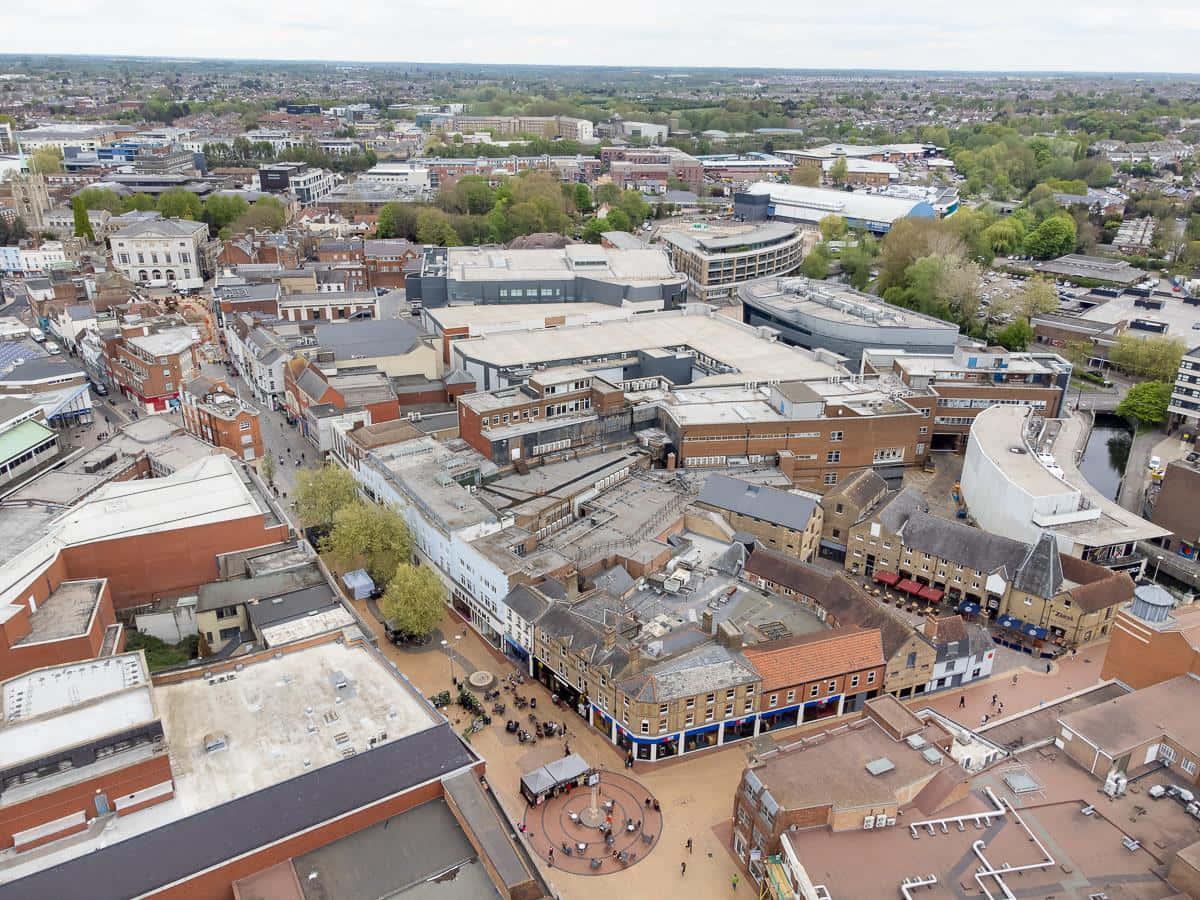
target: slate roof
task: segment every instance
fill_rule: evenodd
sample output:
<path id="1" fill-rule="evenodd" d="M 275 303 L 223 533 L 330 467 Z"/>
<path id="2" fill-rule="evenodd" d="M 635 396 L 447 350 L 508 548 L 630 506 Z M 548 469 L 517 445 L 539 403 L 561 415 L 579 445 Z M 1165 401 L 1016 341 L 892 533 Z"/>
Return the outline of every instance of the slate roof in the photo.
<path id="1" fill-rule="evenodd" d="M 1063 572 L 1056 538 L 1049 531 L 1044 531 L 1036 544 L 1030 547 L 1013 580 L 1013 586 L 1019 590 L 1041 598 L 1052 598 L 1061 588 L 1063 580 Z"/>
<path id="2" fill-rule="evenodd" d="M 1010 578 L 1017 572 L 1028 552 L 1028 547 L 1024 543 L 921 511 L 912 511 L 898 533 L 905 547 L 987 573 L 1005 571 Z"/>
<path id="3" fill-rule="evenodd" d="M 799 531 L 806 529 L 816 505 L 816 500 L 810 497 L 744 481 L 715 473 L 707 478 L 697 499 L 698 503 L 733 512 Z"/>
<path id="4" fill-rule="evenodd" d="M 904 489 L 889 498 L 885 498 L 883 507 L 879 509 L 876 517 L 884 529 L 893 534 L 898 533 L 914 512 L 928 512 L 928 506 L 918 493 L 910 489 Z"/>
<path id="5" fill-rule="evenodd" d="M 827 573 L 788 555 L 764 547 L 756 547 L 746 563 L 744 571 L 749 575 L 755 575 L 769 582 L 787 587 L 804 596 L 815 598 L 820 596 L 828 589 L 831 576 Z"/>
<path id="6" fill-rule="evenodd" d="M 889 658 L 914 635 L 914 631 L 907 622 L 889 609 L 875 602 L 841 574 L 833 576 L 825 593 L 815 599 L 835 618 L 839 626 L 856 625 L 865 628 L 876 628 L 880 630 L 885 658 Z M 918 635 L 921 639 L 926 640 L 923 635 Z"/>
<path id="7" fill-rule="evenodd" d="M 762 692 L 767 692 L 839 676 L 843 674 L 884 665 L 884 660 L 881 635 L 878 629 L 865 629 L 852 625 L 829 631 L 763 643 L 742 651 L 745 657 L 762 676 Z"/>
<path id="8" fill-rule="evenodd" d="M 121 900 L 150 893 L 162 887 L 378 801 L 386 797 L 475 763 L 476 759 L 446 722 L 316 769 L 264 789 L 104 847 L 23 878 L 0 885 L 0 900 L 27 900 L 35 897 L 62 900 Z"/>
<path id="9" fill-rule="evenodd" d="M 759 675 L 743 656 L 719 644 L 710 642 L 648 667 L 636 675 L 623 680 L 619 687 L 638 702 L 661 702 L 694 696 L 758 681 Z"/>
<path id="10" fill-rule="evenodd" d="M 513 587 L 505 598 L 504 604 L 527 622 L 535 622 L 548 608 L 551 602 L 536 589 L 523 584 L 518 584 Z"/>
<path id="11" fill-rule="evenodd" d="M 180 237 L 190 237 L 202 229 L 207 230 L 207 225 L 202 222 L 171 218 L 164 219 L 157 218 L 139 221 L 122 228 L 110 236 L 110 242 L 114 239 L 147 237 L 154 238 L 161 236 L 169 238 Z"/>
<path id="12" fill-rule="evenodd" d="M 246 607 L 247 614 L 252 624 L 260 630 L 269 626 L 302 617 L 340 605 L 331 588 L 325 583 L 315 585 L 275 597 L 261 597 L 257 603 L 248 603 Z"/>
<path id="13" fill-rule="evenodd" d="M 623 566 L 617 565 L 595 577 L 595 586 L 617 597 L 622 596 L 634 586 L 635 582 Z"/>
<path id="14" fill-rule="evenodd" d="M 420 343 L 420 332 L 406 321 L 394 319 L 377 320 L 354 320 L 335 323 L 317 324 L 314 329 L 317 341 L 321 346 L 332 349 L 339 361 L 355 357 L 368 358 L 406 354 Z"/>
<path id="15" fill-rule="evenodd" d="M 72 375 L 84 376 L 84 371 L 80 366 L 57 357 L 26 357 L 23 364 L 13 367 L 10 371 L 0 372 L 0 381 L 19 383 L 29 382 L 56 377 L 66 377 Z"/>
<path id="16" fill-rule="evenodd" d="M 886 481 L 873 470 L 865 469 L 854 473 L 823 496 L 823 507 L 829 508 L 829 501 L 841 500 L 864 511 L 872 499 L 886 492 Z"/>

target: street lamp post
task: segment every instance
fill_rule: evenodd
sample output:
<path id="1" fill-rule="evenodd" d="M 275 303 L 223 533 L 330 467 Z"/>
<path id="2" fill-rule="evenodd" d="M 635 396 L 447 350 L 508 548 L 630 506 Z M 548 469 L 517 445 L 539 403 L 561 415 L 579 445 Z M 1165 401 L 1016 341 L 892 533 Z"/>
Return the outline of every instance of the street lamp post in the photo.
<path id="1" fill-rule="evenodd" d="M 1159 569 L 1163 556 L 1161 555 L 1156 555 L 1156 564 L 1154 572 L 1153 581 L 1157 584 L 1157 578 Z"/>
<path id="2" fill-rule="evenodd" d="M 448 640 L 442 639 L 441 644 L 449 658 L 450 677 L 453 685 L 454 677 L 454 656 L 455 652 L 454 645 L 462 638 L 461 634 L 454 637 L 454 643 Z"/>

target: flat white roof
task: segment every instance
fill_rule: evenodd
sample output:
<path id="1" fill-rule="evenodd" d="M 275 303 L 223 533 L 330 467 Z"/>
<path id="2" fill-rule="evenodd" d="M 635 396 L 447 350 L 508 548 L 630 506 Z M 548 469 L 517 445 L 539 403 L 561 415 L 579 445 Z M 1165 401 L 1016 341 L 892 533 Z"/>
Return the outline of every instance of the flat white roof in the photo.
<path id="1" fill-rule="evenodd" d="M 1163 301 L 1162 309 L 1148 309 L 1134 304 L 1145 299 L 1129 294 L 1122 294 L 1081 313 L 1078 318 L 1089 322 L 1111 324 L 1138 319 L 1165 323 L 1168 336 L 1182 339 L 1190 345 L 1196 338 L 1198 333 L 1192 326 L 1200 322 L 1200 308 L 1184 303 L 1179 297 L 1154 297 Z M 1155 332 L 1127 328 L 1125 333 L 1135 337 L 1157 336 Z"/>
<path id="2" fill-rule="evenodd" d="M 72 706 L 108 696 L 147 682 L 148 675 L 139 653 L 133 652 L 110 657 L 35 670 L 9 680 L 3 683 L 3 711 L 5 724 L 58 712 Z"/>
<path id="3" fill-rule="evenodd" d="M 920 201 L 899 199 L 880 195 L 768 182 L 759 182 L 749 186 L 748 192 L 757 195 L 768 194 L 776 206 L 807 210 L 810 217 L 820 218 L 824 215 L 832 213 L 852 218 L 889 223 L 909 215 Z M 777 210 L 777 214 L 787 215 L 789 209 Z"/>
<path id="4" fill-rule="evenodd" d="M 78 505 L 65 513 L 56 523 L 57 537 L 61 543 L 68 546 L 106 539 L 166 531 L 260 515 L 263 511 L 234 468 L 234 463 L 223 454 L 201 459 L 166 477 L 106 484 Z"/>
<path id="5" fill-rule="evenodd" d="M 459 282 L 478 281 L 549 279 L 566 279 L 580 276 L 611 280 L 631 281 L 671 282 L 679 279 L 663 251 L 658 248 L 634 249 L 618 249 L 587 245 L 572 245 L 561 249 L 450 248 L 447 252 L 447 269 L 450 277 Z"/>
<path id="6" fill-rule="evenodd" d="M 640 314 L 627 320 L 553 329 L 548 332 L 507 332 L 454 342 L 453 351 L 465 358 L 479 360 L 497 367 L 506 367 L 624 355 L 639 350 L 688 347 L 737 370 L 737 375 L 730 378 L 715 377 L 719 380 L 814 380 L 848 375 L 844 366 L 823 360 L 810 351 L 760 337 L 754 330 L 726 316 L 677 312 Z"/>
<path id="7" fill-rule="evenodd" d="M 156 687 L 155 694 L 165 732 L 177 793 L 184 814 L 191 814 L 275 784 L 370 748 L 370 741 L 391 742 L 434 726 L 440 721 L 419 698 L 415 691 L 374 651 L 361 644 L 330 641 L 275 657 L 267 654 L 233 672 L 231 680 L 195 678 Z M 207 738 L 224 736 L 225 749 L 206 751 Z"/>
<path id="8" fill-rule="evenodd" d="M 5 682 L 3 686 L 4 721 L 0 726 L 0 769 L 63 748 L 80 744 L 156 719 L 148 675 L 140 653 L 126 653 L 118 656 L 36 670 Z"/>
<path id="9" fill-rule="evenodd" d="M 639 304 L 618 306 L 596 302 L 583 301 L 571 303 L 455 305 L 424 310 L 424 315 L 444 329 L 469 327 L 473 334 L 485 330 L 506 327 L 531 329 L 544 327 L 546 319 L 565 317 L 565 324 L 582 324 L 589 321 L 602 321 L 627 318 L 631 315 L 630 308 L 638 308 Z"/>
<path id="10" fill-rule="evenodd" d="M 195 336 L 191 327 L 182 327 L 145 335 L 134 336 L 127 338 L 128 342 L 155 356 L 176 355 L 188 349 L 195 341 Z"/>
<path id="11" fill-rule="evenodd" d="M 266 646 L 272 647 L 342 628 L 354 624 L 354 617 L 347 609 L 340 607 L 311 613 L 300 618 L 262 628 L 261 633 Z"/>
<path id="12" fill-rule="evenodd" d="M 1034 497 L 1060 495 L 1077 492 L 1075 488 L 1049 471 L 1028 449 L 1023 438 L 1023 430 L 1027 421 L 1028 407 L 997 405 L 979 412 L 970 428 L 970 440 L 978 443 L 982 451 L 1014 482 Z"/>

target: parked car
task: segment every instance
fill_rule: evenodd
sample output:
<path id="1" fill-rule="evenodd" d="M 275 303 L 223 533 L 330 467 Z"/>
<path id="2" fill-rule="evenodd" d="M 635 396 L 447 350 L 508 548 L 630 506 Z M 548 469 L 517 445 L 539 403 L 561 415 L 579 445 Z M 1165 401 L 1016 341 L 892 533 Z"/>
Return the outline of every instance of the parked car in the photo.
<path id="1" fill-rule="evenodd" d="M 1162 466 L 1162 461 L 1160 457 L 1156 455 L 1152 455 L 1149 460 L 1149 470 L 1157 472 Z"/>
<path id="2" fill-rule="evenodd" d="M 91 390 L 98 396 L 103 397 L 109 395 L 109 390 L 103 383 L 95 382 L 91 382 Z"/>

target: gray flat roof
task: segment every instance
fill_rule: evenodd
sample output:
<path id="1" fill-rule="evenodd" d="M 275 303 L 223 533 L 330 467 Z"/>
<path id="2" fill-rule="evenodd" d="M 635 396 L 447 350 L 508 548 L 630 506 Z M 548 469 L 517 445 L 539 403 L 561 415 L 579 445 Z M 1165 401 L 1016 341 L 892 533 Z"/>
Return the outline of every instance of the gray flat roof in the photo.
<path id="1" fill-rule="evenodd" d="M 293 863 L 305 900 L 375 900 L 400 893 L 406 900 L 416 895 L 447 900 L 472 900 L 499 896 L 471 843 L 444 801 L 439 798 L 294 859 Z M 453 872 L 453 877 L 436 878 L 446 872 Z"/>
<path id="2" fill-rule="evenodd" d="M 444 721 L 428 729 L 320 767 L 296 777 L 0 886 L 0 900 L 29 900 L 34 897 L 61 900 L 119 900 L 139 896 L 402 791 L 474 763 L 476 759 Z"/>
<path id="3" fill-rule="evenodd" d="M 103 579 L 87 579 L 62 582 L 30 617 L 30 631 L 16 644 L 24 645 L 73 637 L 85 633 L 99 602 L 104 584 Z"/>

